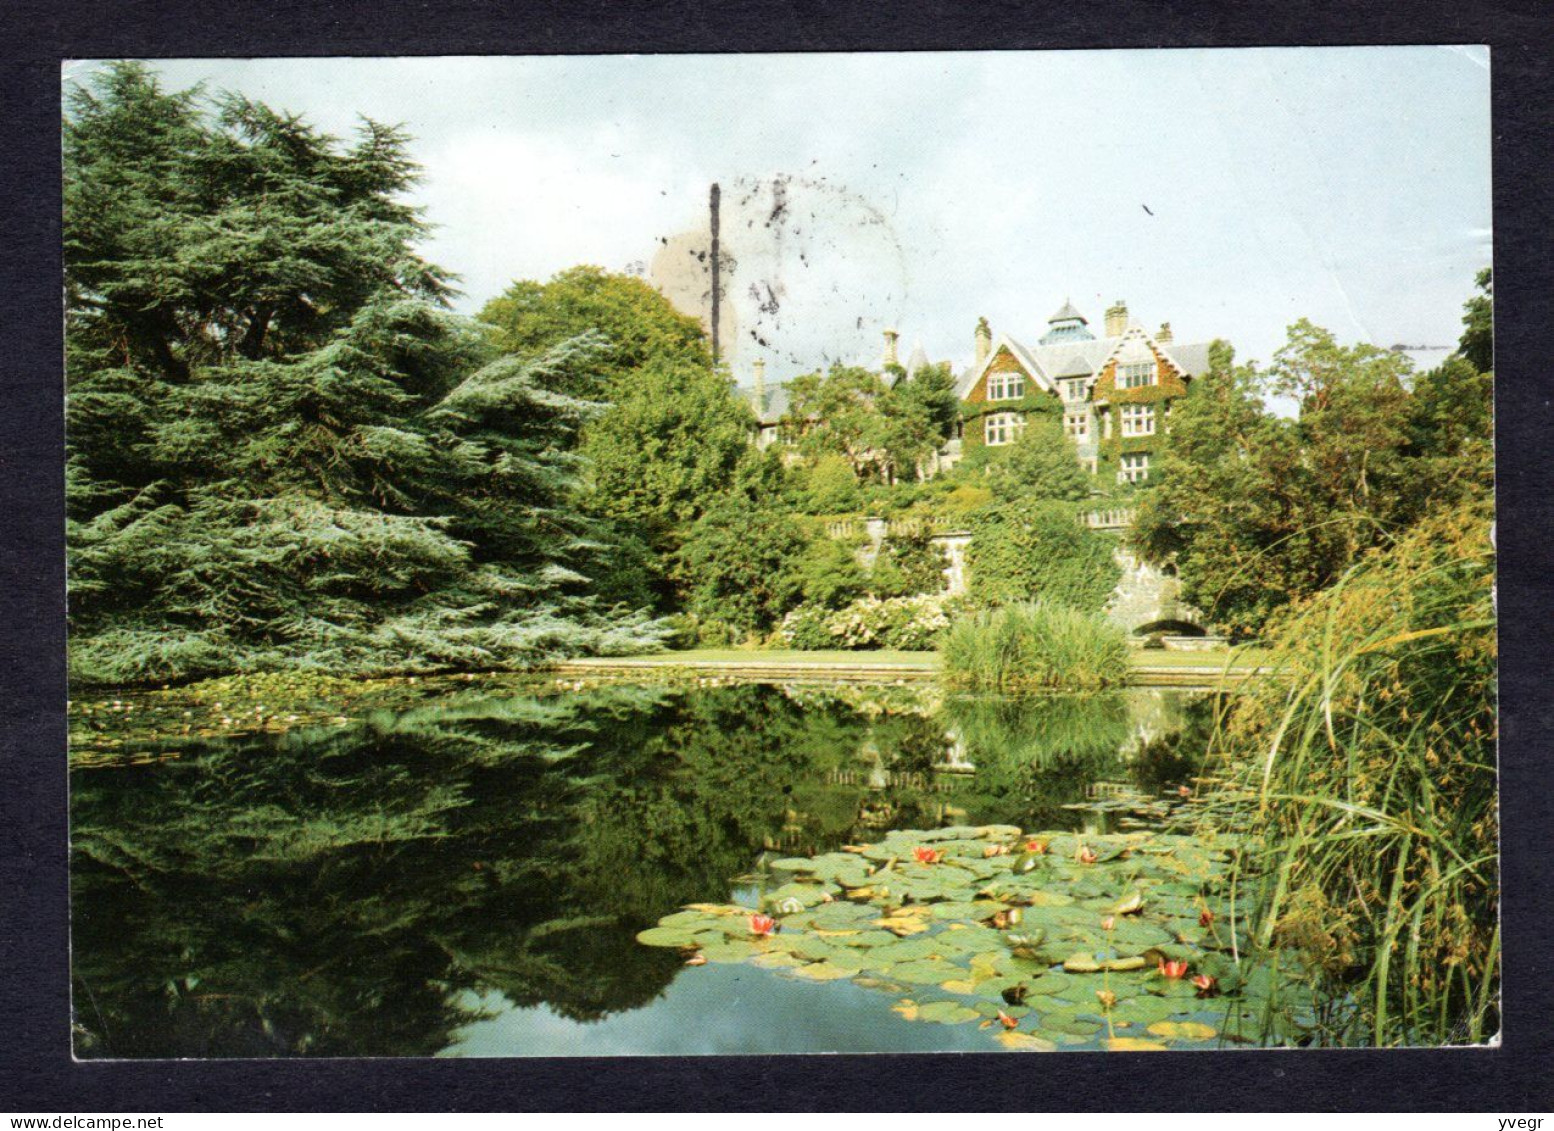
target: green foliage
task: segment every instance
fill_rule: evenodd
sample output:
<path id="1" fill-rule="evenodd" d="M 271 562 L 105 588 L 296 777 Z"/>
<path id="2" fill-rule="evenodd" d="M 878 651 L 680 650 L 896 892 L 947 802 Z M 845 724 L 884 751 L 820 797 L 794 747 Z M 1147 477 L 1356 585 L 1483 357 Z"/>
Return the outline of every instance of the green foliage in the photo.
<path id="1" fill-rule="evenodd" d="M 835 514 L 853 511 L 862 505 L 863 496 L 856 473 L 844 457 L 833 453 L 824 453 L 800 472 L 802 485 L 797 499 L 803 511 L 813 514 Z"/>
<path id="2" fill-rule="evenodd" d="M 926 366 L 909 378 L 899 375 L 895 385 L 871 370 L 837 364 L 827 373 L 809 373 L 788 383 L 790 408 L 781 423 L 782 435 L 809 458 L 818 460 L 828 455 L 842 458 L 857 479 L 893 483 L 899 479 L 916 479 L 918 468 L 954 431 L 956 411 L 953 376 L 947 365 Z"/>
<path id="3" fill-rule="evenodd" d="M 1141 497 L 1132 539 L 1149 560 L 1177 561 L 1185 599 L 1236 636 L 1256 635 L 1282 605 L 1302 600 L 1331 585 L 1370 549 L 1385 544 L 1438 507 L 1489 493 L 1492 479 L 1490 382 L 1458 357 L 1411 382 L 1410 364 L 1404 356 L 1365 345 L 1342 347 L 1331 334 L 1303 321 L 1291 327 L 1289 340 L 1265 374 L 1253 366 L 1221 366 L 1194 382 L 1190 395 L 1176 403 L 1172 429 L 1161 458 L 1159 484 Z M 1263 404 L 1269 393 L 1292 398 L 1300 408 L 1295 420 L 1274 416 Z"/>
<path id="4" fill-rule="evenodd" d="M 1492 270 L 1486 267 L 1475 277 L 1475 283 L 1481 293 L 1473 296 L 1465 305 L 1463 318 L 1464 330 L 1459 343 L 1458 352 L 1478 373 L 1492 373 L 1494 366 L 1493 323 L 1493 287 Z"/>
<path id="5" fill-rule="evenodd" d="M 664 296 L 643 279 L 610 273 L 593 266 L 578 266 L 559 273 L 546 282 L 516 281 L 500 296 L 488 302 L 477 317 L 492 329 L 496 346 L 503 351 L 524 356 L 538 356 L 563 342 L 592 331 L 604 335 L 606 352 L 589 367 L 597 382 L 591 393 L 613 400 L 629 390 L 637 372 L 651 361 L 663 364 L 667 373 L 707 372 L 712 369 L 710 347 L 698 320 L 678 312 Z"/>
<path id="6" fill-rule="evenodd" d="M 926 532 L 891 534 L 885 541 L 869 575 L 868 584 L 872 594 L 881 597 L 910 596 L 920 594 L 937 594 L 946 587 L 945 569 L 947 562 L 944 552 L 933 542 L 931 534 Z"/>
<path id="7" fill-rule="evenodd" d="M 881 415 L 878 404 L 889 388 L 879 375 L 862 368 L 837 364 L 826 375 L 816 372 L 795 378 L 788 384 L 790 408 L 781 421 L 781 435 L 812 460 L 829 453 L 844 459 L 857 477 L 879 472 Z"/>
<path id="8" fill-rule="evenodd" d="M 793 573 L 804 601 L 829 609 L 841 608 L 862 594 L 868 581 L 852 547 L 844 542 L 821 535 L 814 538 L 787 568 Z"/>
<path id="9" fill-rule="evenodd" d="M 790 513 L 736 494 L 717 501 L 690 529 L 676 563 L 676 575 L 688 611 L 702 619 L 723 622 L 746 634 L 765 634 L 798 600 L 804 586 L 791 566 L 809 545 L 802 529 Z"/>
<path id="10" fill-rule="evenodd" d="M 1250 846 L 1239 863 L 1259 944 L 1301 949 L 1328 1007 L 1320 1015 L 1324 1042 L 1408 1045 L 1480 1041 L 1498 1030 L 1499 960 L 1496 789 L 1496 655 L 1491 510 L 1485 501 L 1469 501 L 1423 521 L 1394 546 L 1367 555 L 1330 588 L 1284 613 L 1269 634 L 1281 676 L 1236 702 L 1223 742 L 1238 787 L 1253 800 Z"/>
<path id="11" fill-rule="evenodd" d="M 1036 414 L 1029 418 L 1026 427 L 1014 444 L 987 450 L 997 453 L 989 459 L 987 470 L 988 481 L 999 499 L 1051 499 L 1075 502 L 1085 501 L 1091 495 L 1091 478 L 1080 465 L 1074 443 L 1064 432 L 1060 420 L 1049 415 Z"/>
<path id="12" fill-rule="evenodd" d="M 585 427 L 582 451 L 590 470 L 586 507 L 655 538 L 698 517 L 707 501 L 730 489 L 738 463 L 747 456 L 754 419 L 747 407 L 732 395 L 726 380 L 709 370 L 650 358 L 616 386 L 613 405 Z"/>
<path id="13" fill-rule="evenodd" d="M 1062 604 L 1031 602 L 980 610 L 953 620 L 940 643 L 946 677 L 950 684 L 983 691 L 1016 692 L 1047 690 L 1091 690 L 1124 684 L 1128 676 L 1129 650 L 1124 633 L 1100 617 Z"/>
<path id="14" fill-rule="evenodd" d="M 72 678 L 83 681 L 140 681 L 289 666 L 361 672 L 518 664 L 558 652 L 649 647 L 658 635 L 639 615 L 607 616 L 585 592 L 609 540 L 565 505 L 578 483 L 577 433 L 597 406 L 568 394 L 564 375 L 597 348 L 585 339 L 530 360 L 495 359 L 473 331 L 439 307 L 445 277 L 412 254 L 424 226 L 395 199 L 416 177 L 401 134 L 368 122 L 356 146 L 345 149 L 300 121 L 238 98 L 223 98 L 208 116 L 194 95 L 163 95 L 143 66 L 124 63 L 70 94 L 66 126 L 66 248 Z"/>
<path id="15" fill-rule="evenodd" d="M 967 553 L 970 593 L 982 604 L 1001 604 L 1039 599 L 1087 612 L 1100 612 L 1115 587 L 1121 573 L 1113 558 L 1113 540 L 1080 524 L 1073 506 L 1049 500 L 1021 498 L 990 505 L 970 514 L 972 537 Z"/>
<path id="16" fill-rule="evenodd" d="M 959 404 L 955 391 L 955 378 L 947 362 L 921 367 L 910 376 L 894 384 L 881 400 L 881 421 L 879 445 L 887 454 L 890 466 L 889 478 L 914 479 L 917 467 L 928 458 L 953 434 L 959 418 Z"/>

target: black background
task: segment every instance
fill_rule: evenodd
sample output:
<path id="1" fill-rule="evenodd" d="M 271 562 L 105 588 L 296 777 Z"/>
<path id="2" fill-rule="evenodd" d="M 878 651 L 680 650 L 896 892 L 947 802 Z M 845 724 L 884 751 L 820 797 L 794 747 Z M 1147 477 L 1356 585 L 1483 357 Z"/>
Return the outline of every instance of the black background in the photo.
<path id="1" fill-rule="evenodd" d="M 1156 0 L 1014 3 L 576 3 L 569 6 L 406 0 L 216 4 L 179 0 L 12 1 L 0 9 L 0 195 L 5 225 L 0 231 L 0 575 L 0 1112 L 66 1112 L 752 1109 L 787 1110 L 1406 1110 L 1523 1112 L 1554 1110 L 1554 901 L 1553 897 L 1554 705 L 1545 691 L 1554 641 L 1554 568 L 1550 448 L 1554 446 L 1550 172 L 1554 6 L 1546 0 L 1404 3 L 1191 3 Z M 1500 1049 L 1401 1051 L 1344 1050 L 1205 1053 L 447 1061 L 72 1062 L 69 1047 L 65 736 L 59 121 L 61 59 L 111 57 L 827 51 L 1382 44 L 1485 43 L 1492 47 L 1503 806 L 1504 1030 Z"/>

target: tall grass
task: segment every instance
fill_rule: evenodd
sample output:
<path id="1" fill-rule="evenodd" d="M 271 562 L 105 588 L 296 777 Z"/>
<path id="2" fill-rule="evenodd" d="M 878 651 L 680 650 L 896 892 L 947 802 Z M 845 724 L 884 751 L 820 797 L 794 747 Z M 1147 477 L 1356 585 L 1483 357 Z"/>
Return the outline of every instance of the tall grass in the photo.
<path id="1" fill-rule="evenodd" d="M 1235 706 L 1219 741 L 1235 760 L 1234 776 L 1251 834 L 1235 868 L 1253 948 L 1265 954 L 1298 952 L 1323 1004 L 1315 1039 L 1332 1044 L 1439 1044 L 1482 1040 L 1498 1029 L 1499 957 L 1496 786 L 1496 653 L 1493 600 L 1494 566 L 1487 505 L 1466 507 L 1420 524 L 1392 548 L 1363 560 L 1333 587 L 1287 615 L 1270 638 L 1281 674 Z"/>
<path id="2" fill-rule="evenodd" d="M 953 621 L 943 635 L 940 647 L 947 681 L 955 686 L 987 691 L 1020 692 L 1047 690 L 1095 690 L 1127 681 L 1129 649 L 1123 632 L 1100 617 L 1057 604 L 1034 602 L 979 611 Z"/>

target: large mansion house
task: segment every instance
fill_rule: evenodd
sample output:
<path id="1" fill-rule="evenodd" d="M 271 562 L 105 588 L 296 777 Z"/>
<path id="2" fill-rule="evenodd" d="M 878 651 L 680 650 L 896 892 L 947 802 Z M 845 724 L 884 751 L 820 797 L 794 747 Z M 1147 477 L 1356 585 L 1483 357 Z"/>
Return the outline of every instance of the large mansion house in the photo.
<path id="1" fill-rule="evenodd" d="M 1126 305 L 1120 300 L 1105 311 L 1102 337 L 1090 331 L 1088 320 L 1068 302 L 1048 319 L 1046 331 L 1030 346 L 1003 332 L 995 337 L 984 318 L 975 326 L 973 363 L 958 375 L 956 390 L 962 405 L 962 427 L 940 452 L 928 472 L 954 466 L 973 445 L 999 446 L 1016 441 L 1033 413 L 1061 413 L 1064 429 L 1076 444 L 1081 462 L 1094 474 L 1116 477 L 1119 482 L 1145 482 L 1161 437 L 1169 431 L 1172 402 L 1185 394 L 1191 381 L 1209 370 L 1209 343 L 1175 343 L 1168 322 L 1152 333 L 1130 319 Z M 763 362 L 755 362 L 753 387 L 740 390 L 751 402 L 759 421 L 758 442 L 764 446 L 777 439 L 779 423 L 789 408 L 786 385 L 766 385 Z M 884 372 L 910 375 L 929 362 L 919 346 L 903 368 L 897 359 L 897 332 L 885 332 Z"/>

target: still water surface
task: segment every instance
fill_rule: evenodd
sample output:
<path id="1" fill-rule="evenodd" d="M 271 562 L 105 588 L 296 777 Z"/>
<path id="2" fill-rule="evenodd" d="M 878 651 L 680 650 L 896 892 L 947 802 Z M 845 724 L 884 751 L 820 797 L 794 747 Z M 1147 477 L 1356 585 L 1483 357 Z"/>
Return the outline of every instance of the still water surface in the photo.
<path id="1" fill-rule="evenodd" d="M 1166 690 L 1018 701 L 947 698 L 922 689 L 800 689 L 753 685 L 675 689 L 622 686 L 564 693 L 507 683 L 446 689 L 336 725 L 274 734 L 138 743 L 131 756 L 79 761 L 72 772 L 74 1000 L 77 1054 L 82 1057 L 469 1056 L 996 1050 L 989 1034 L 973 1027 L 913 1024 L 890 1011 L 890 997 L 847 983 L 807 984 L 747 965 L 686 969 L 675 952 L 637 945 L 634 935 L 688 902 L 755 901 L 764 861 L 875 839 L 887 829 L 1009 822 L 1029 830 L 1093 827 L 1100 816 L 1077 809 L 1098 782 L 1121 782 L 1155 793 L 1192 773 L 1202 706 Z"/>

